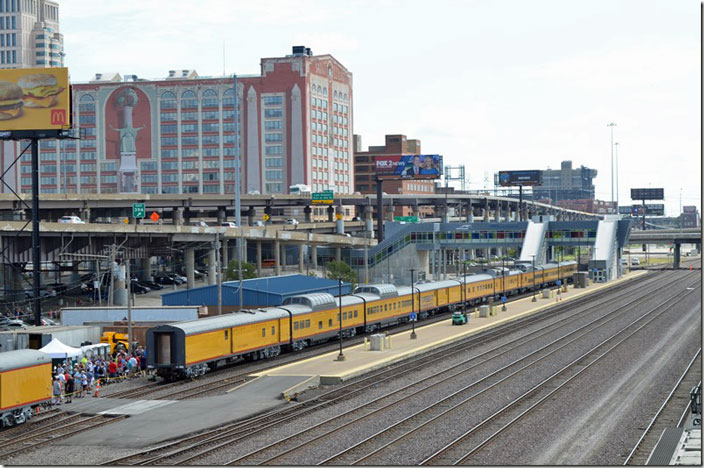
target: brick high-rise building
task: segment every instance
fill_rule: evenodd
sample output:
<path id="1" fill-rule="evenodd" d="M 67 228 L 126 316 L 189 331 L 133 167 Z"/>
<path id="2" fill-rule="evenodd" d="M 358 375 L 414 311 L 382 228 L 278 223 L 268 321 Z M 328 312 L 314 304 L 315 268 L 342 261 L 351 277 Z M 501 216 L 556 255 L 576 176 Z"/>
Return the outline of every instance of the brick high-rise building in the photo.
<path id="1" fill-rule="evenodd" d="M 421 154 L 421 141 L 414 139 L 409 139 L 404 135 L 398 134 L 394 135 L 385 135 L 385 146 L 369 146 L 367 151 L 361 151 L 361 137 L 355 135 L 356 146 L 354 155 L 355 191 L 365 194 L 376 194 L 377 185 L 375 178 L 375 156 L 397 156 Z M 431 179 L 393 179 L 383 181 L 383 192 L 390 194 L 424 194 L 435 193 L 435 181 Z M 407 216 L 412 214 L 412 209 L 408 207 L 395 207 L 395 216 Z M 424 215 L 431 215 L 434 210 L 430 207 L 420 207 L 420 213 Z"/>
<path id="2" fill-rule="evenodd" d="M 173 70 L 162 80 L 144 80 L 128 74 L 124 79 L 117 73 L 98 74 L 88 83 L 72 85 L 74 124 L 85 136 L 80 140 L 42 140 L 40 147 L 40 193 L 234 193 L 234 93 L 232 77 L 199 77 L 194 70 Z M 290 185 L 308 184 L 313 191 L 330 189 L 338 193 L 353 193 L 352 140 L 352 74 L 330 55 L 315 56 L 306 47 L 294 47 L 293 54 L 280 58 L 261 59 L 261 75 L 238 76 L 240 154 L 242 163 L 242 192 L 287 193 Z M 21 192 L 30 191 L 29 157 L 21 162 Z"/>

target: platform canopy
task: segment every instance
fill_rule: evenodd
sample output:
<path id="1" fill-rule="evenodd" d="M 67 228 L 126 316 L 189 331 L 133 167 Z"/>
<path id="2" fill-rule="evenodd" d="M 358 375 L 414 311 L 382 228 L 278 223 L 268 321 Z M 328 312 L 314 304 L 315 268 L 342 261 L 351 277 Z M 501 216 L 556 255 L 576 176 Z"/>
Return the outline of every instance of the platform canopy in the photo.
<path id="1" fill-rule="evenodd" d="M 49 355 L 54 359 L 67 358 L 71 358 L 76 357 L 82 355 L 82 351 L 78 348 L 74 348 L 63 343 L 57 338 L 53 338 L 49 343 L 39 350 Z"/>

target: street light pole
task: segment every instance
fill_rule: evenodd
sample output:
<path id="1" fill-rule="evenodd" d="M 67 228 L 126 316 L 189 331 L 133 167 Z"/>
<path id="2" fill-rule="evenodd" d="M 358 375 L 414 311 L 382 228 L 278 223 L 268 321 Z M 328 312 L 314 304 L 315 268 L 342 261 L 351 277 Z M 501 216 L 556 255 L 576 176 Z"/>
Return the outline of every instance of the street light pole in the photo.
<path id="1" fill-rule="evenodd" d="M 339 293 L 338 297 L 339 305 L 339 317 L 338 315 L 339 323 L 339 354 L 337 357 L 337 361 L 345 361 L 345 357 L 343 353 L 343 340 L 342 333 L 343 329 L 342 322 L 342 295 L 341 291 L 342 285 L 342 278 L 338 278 L 338 287 Z"/>
<path id="2" fill-rule="evenodd" d="M 412 301 L 411 306 L 411 316 L 413 316 L 414 312 L 414 297 L 415 293 L 414 288 L 414 273 L 415 269 L 410 269 L 411 275 L 411 297 Z M 415 319 L 411 318 L 412 324 L 412 332 L 410 338 L 416 340 L 417 336 L 415 332 Z"/>
<path id="3" fill-rule="evenodd" d="M 467 313 L 466 310 L 467 302 L 466 281 L 466 265 L 467 267 L 466 261 L 463 261 L 463 271 L 462 288 L 464 296 L 463 305 L 463 312 L 466 318 Z"/>
<path id="4" fill-rule="evenodd" d="M 615 214 L 618 214 L 619 198 L 619 186 L 618 179 L 619 174 L 618 153 L 618 147 L 619 143 L 615 141 L 614 145 L 615 159 L 615 166 L 616 190 L 615 195 L 616 193 L 616 199 Z"/>
<path id="5" fill-rule="evenodd" d="M 617 125 L 612 122 L 606 125 L 611 128 L 611 199 L 612 205 L 615 201 L 614 194 L 614 152 L 613 131 L 613 127 Z"/>
<path id="6" fill-rule="evenodd" d="M 505 287 L 505 256 L 502 256 L 502 307 L 501 311 L 506 311 L 506 307 L 505 302 L 506 302 Z"/>
<path id="7" fill-rule="evenodd" d="M 533 293 L 532 302 L 536 302 L 535 287 L 536 286 L 535 279 L 535 255 L 530 255 L 532 256 L 533 276 Z"/>
<path id="8" fill-rule="evenodd" d="M 560 265 L 560 257 L 559 253 L 560 251 L 558 250 L 557 258 L 558 268 L 558 289 L 557 294 L 561 294 L 561 284 Z"/>

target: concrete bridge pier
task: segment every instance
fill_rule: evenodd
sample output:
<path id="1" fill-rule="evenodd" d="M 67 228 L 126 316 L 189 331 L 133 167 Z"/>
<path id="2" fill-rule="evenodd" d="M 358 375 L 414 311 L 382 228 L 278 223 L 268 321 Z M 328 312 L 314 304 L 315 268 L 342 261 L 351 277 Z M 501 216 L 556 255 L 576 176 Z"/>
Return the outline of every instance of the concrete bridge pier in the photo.
<path id="1" fill-rule="evenodd" d="M 298 261 L 299 273 L 303 274 L 305 271 L 305 261 L 304 248 L 305 244 L 299 244 L 298 246 L 299 250 L 298 255 Z"/>
<path id="2" fill-rule="evenodd" d="M 335 210 L 333 206 L 328 206 L 326 211 L 327 213 L 328 218 L 328 222 L 333 222 L 334 218 L 334 214 Z"/>
<path id="3" fill-rule="evenodd" d="M 242 214 L 246 214 L 247 218 L 247 224 L 251 226 L 254 222 L 255 221 L 256 211 L 254 207 L 249 207 L 249 209 L 244 213 Z"/>
<path id="4" fill-rule="evenodd" d="M 501 206 L 500 201 L 496 201 L 494 214 L 494 218 L 495 222 L 501 222 Z"/>
<path id="5" fill-rule="evenodd" d="M 190 247 L 185 249 L 184 254 L 184 265 L 186 272 L 187 283 L 187 288 L 190 289 L 194 287 L 194 280 L 195 282 L 194 273 L 195 267 L 194 252 L 194 248 Z"/>
<path id="6" fill-rule="evenodd" d="M 394 219 L 395 207 L 392 205 L 388 205 L 390 206 L 385 206 L 384 211 L 385 209 L 385 221 L 393 221 Z"/>
<path id="7" fill-rule="evenodd" d="M 412 205 L 411 209 L 412 211 L 412 216 L 418 217 L 419 219 L 420 215 L 420 209 L 418 205 Z"/>
<path id="8" fill-rule="evenodd" d="M 311 249 L 311 256 L 312 266 L 313 270 L 317 270 L 318 266 L 317 257 L 317 245 L 312 244 Z"/>
<path id="9" fill-rule="evenodd" d="M 483 216 L 483 220 L 484 222 L 488 222 L 490 217 L 490 207 L 489 203 L 488 198 L 484 198 L 484 205 L 482 214 Z"/>
<path id="10" fill-rule="evenodd" d="M 474 222 L 474 215 L 473 208 L 471 202 L 467 202 L 466 209 L 466 220 L 469 224 L 470 223 Z"/>
<path id="11" fill-rule="evenodd" d="M 335 253 L 336 259 L 338 262 L 342 260 L 342 250 L 339 246 L 335 248 Z"/>
<path id="12" fill-rule="evenodd" d="M 3 281 L 4 279 L 5 300 L 9 302 L 26 300 L 24 290 L 31 289 L 31 284 L 23 280 L 22 269 L 22 265 L 15 263 L 16 264 L 3 263 Z"/>
<path id="13" fill-rule="evenodd" d="M 174 209 L 172 213 L 173 217 L 173 224 L 176 225 L 183 225 L 184 223 L 184 210 L 182 207 L 178 207 Z"/>
<path id="14" fill-rule="evenodd" d="M 217 213 L 217 225 L 221 227 L 222 223 L 226 221 L 226 211 L 225 207 L 219 207 Z"/>
<path id="15" fill-rule="evenodd" d="M 274 243 L 274 249 L 273 247 L 274 253 L 275 271 L 275 275 L 278 276 L 281 274 L 281 245 L 279 240 L 275 240 Z"/>
<path id="16" fill-rule="evenodd" d="M 229 247 L 228 245 L 229 243 L 227 239 L 223 239 L 221 240 L 222 250 L 221 256 L 222 262 L 221 269 L 226 269 L 226 268 L 229 263 Z"/>
<path id="17" fill-rule="evenodd" d="M 312 208 L 309 206 L 305 206 L 303 212 L 304 210 L 304 215 L 305 223 L 311 223 L 312 221 Z"/>
<path id="18" fill-rule="evenodd" d="M 152 281 L 152 277 L 151 256 L 146 258 L 140 259 L 139 278 L 144 281 Z"/>
<path id="19" fill-rule="evenodd" d="M 674 242 L 673 263 L 673 268 L 675 269 L 679 269 L 680 267 L 681 251 L 681 244 L 676 242 L 675 244 Z"/>
<path id="20" fill-rule="evenodd" d="M 115 267 L 116 272 L 115 277 L 113 283 L 113 304 L 117 306 L 123 306 L 127 305 L 127 293 L 125 277 L 125 264 L 120 264 Z"/>

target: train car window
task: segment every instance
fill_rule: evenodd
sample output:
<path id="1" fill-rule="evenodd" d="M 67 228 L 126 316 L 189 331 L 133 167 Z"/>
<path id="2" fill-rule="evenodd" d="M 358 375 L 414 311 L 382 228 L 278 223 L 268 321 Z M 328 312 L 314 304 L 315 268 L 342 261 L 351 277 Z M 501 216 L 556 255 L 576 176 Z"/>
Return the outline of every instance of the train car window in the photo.
<path id="1" fill-rule="evenodd" d="M 262 328 L 262 337 L 265 337 L 266 335 L 266 328 Z"/>
<path id="2" fill-rule="evenodd" d="M 354 317 L 357 318 L 358 316 L 358 311 L 356 310 L 354 310 Z"/>
<path id="3" fill-rule="evenodd" d="M 388 311 L 388 304 L 385 304 L 384 307 L 384 311 Z"/>
<path id="4" fill-rule="evenodd" d="M 272 326 L 272 336 L 275 335 L 275 326 Z"/>
<path id="5" fill-rule="evenodd" d="M 331 319 L 329 319 L 328 326 L 331 327 L 333 326 L 333 320 Z"/>
<path id="6" fill-rule="evenodd" d="M 322 329 L 323 327 L 323 322 L 321 321 L 319 321 L 318 326 L 319 329 Z"/>
<path id="7" fill-rule="evenodd" d="M 299 326 L 299 322 L 294 322 L 294 330 L 298 330 Z"/>
<path id="8" fill-rule="evenodd" d="M 225 340 L 229 339 L 228 338 L 229 330 L 225 330 L 224 337 Z"/>
<path id="9" fill-rule="evenodd" d="M 343 320 L 345 320 L 347 319 L 347 312 L 343 312 L 343 316 L 342 314 Z"/>

